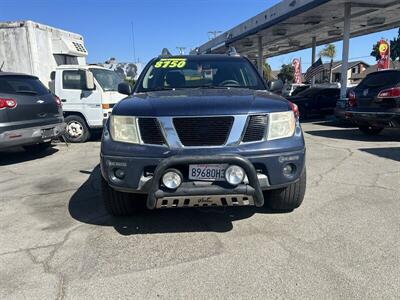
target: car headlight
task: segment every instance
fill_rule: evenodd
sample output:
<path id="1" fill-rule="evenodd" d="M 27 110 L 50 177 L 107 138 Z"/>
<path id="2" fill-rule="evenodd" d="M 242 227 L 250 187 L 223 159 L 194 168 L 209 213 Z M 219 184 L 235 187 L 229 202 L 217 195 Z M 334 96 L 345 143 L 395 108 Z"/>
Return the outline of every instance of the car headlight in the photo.
<path id="1" fill-rule="evenodd" d="M 296 124 L 296 120 L 293 111 L 287 111 L 285 112 L 270 113 L 269 116 L 267 140 L 272 140 L 284 138 L 293 136 L 295 130 Z"/>
<path id="2" fill-rule="evenodd" d="M 137 123 L 137 119 L 134 117 L 124 116 L 112 115 L 110 118 L 110 132 L 111 136 L 114 141 L 129 143 L 139 144 L 140 142 L 138 132 Z"/>

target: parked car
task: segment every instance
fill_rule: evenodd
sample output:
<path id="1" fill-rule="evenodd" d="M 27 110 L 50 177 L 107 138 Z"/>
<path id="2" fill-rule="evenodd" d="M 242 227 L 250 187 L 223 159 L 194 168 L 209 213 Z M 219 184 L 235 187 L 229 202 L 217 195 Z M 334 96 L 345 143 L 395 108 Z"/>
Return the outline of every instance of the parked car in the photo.
<path id="1" fill-rule="evenodd" d="M 378 134 L 386 127 L 391 127 L 400 128 L 400 70 L 385 70 L 371 73 L 367 75 L 353 91 L 349 94 L 349 106 L 346 112 L 346 117 L 359 126 L 360 131 L 370 135 L 374 135 Z"/>
<path id="2" fill-rule="evenodd" d="M 293 92 L 292 92 L 290 96 L 295 96 L 301 92 L 311 87 L 310 86 L 309 84 L 305 84 L 300 86 L 299 86 L 295 88 Z"/>
<path id="3" fill-rule="evenodd" d="M 61 103 L 60 99 L 54 95 L 41 83 L 37 77 L 24 74 L 0 72 L 0 149 L 18 146 L 23 146 L 26 150 L 35 151 L 39 151 L 44 150 L 50 146 L 51 140 L 64 132 L 65 127 Z"/>
<path id="4" fill-rule="evenodd" d="M 301 118 L 304 119 L 313 115 L 322 115 L 333 114 L 334 109 L 337 101 L 340 97 L 340 89 L 336 88 L 328 88 L 315 87 L 304 90 L 295 96 L 291 97 L 287 97 L 288 100 L 294 103 L 298 106 L 300 113 Z"/>
<path id="5" fill-rule="evenodd" d="M 297 88 L 305 86 L 307 85 L 303 84 L 297 84 L 291 83 L 289 84 L 285 84 L 282 90 L 282 95 L 283 97 L 287 97 L 292 96 L 293 93 Z"/>
<path id="6" fill-rule="evenodd" d="M 126 215 L 145 207 L 149 209 L 214 206 L 267 206 L 272 209 L 292 211 L 302 203 L 306 187 L 305 150 L 303 135 L 298 118 L 297 106 L 283 98 L 268 91 L 263 80 L 253 65 L 247 58 L 236 55 L 215 55 L 163 56 L 151 60 L 142 73 L 132 92 L 130 86 L 125 83 L 119 84 L 119 92 L 130 95 L 115 106 L 103 132 L 101 150 L 102 192 L 105 206 L 112 215 Z M 268 83 L 272 91 L 282 90 L 282 81 Z"/>

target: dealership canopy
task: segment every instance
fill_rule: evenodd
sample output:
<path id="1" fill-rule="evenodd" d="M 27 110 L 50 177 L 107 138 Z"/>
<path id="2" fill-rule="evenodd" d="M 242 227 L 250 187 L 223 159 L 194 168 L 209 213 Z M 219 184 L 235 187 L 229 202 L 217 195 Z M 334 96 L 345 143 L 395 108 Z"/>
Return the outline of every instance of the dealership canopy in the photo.
<path id="1" fill-rule="evenodd" d="M 198 53 L 223 53 L 227 51 L 227 47 L 234 46 L 239 53 L 258 60 L 258 67 L 261 68 L 262 59 L 284 54 L 311 47 L 313 48 L 313 61 L 315 61 L 315 46 L 343 40 L 344 44 L 343 51 L 343 61 L 348 62 L 348 38 L 386 30 L 400 26 L 400 0 L 358 0 L 354 1 L 338 0 L 284 0 L 202 45 L 198 49 Z M 346 63 L 342 68 L 347 68 Z"/>

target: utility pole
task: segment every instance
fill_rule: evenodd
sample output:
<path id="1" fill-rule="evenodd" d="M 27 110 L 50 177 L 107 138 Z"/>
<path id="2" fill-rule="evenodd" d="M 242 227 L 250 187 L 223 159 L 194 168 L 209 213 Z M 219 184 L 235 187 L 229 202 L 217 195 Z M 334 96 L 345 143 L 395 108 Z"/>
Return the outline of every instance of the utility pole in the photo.
<path id="1" fill-rule="evenodd" d="M 136 60 L 136 56 L 135 43 L 134 32 L 134 28 L 133 21 L 131 21 L 131 27 L 132 39 L 133 55 L 133 61 L 135 64 Z"/>
<path id="2" fill-rule="evenodd" d="M 184 55 L 185 53 L 185 51 L 186 47 L 176 47 L 178 50 L 180 55 Z"/>
<path id="3" fill-rule="evenodd" d="M 222 31 L 214 30 L 215 31 L 210 31 L 208 32 L 209 40 L 216 38 L 221 32 L 222 34 Z"/>

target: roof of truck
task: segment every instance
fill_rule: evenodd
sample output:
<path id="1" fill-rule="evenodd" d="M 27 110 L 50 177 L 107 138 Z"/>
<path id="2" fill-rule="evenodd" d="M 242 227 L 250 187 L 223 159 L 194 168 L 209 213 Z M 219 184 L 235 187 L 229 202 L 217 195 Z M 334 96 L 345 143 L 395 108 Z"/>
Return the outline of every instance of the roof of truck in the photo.
<path id="1" fill-rule="evenodd" d="M 51 32 L 56 32 L 64 36 L 69 36 L 76 39 L 83 40 L 83 37 L 79 34 L 60 29 L 29 20 L 21 20 L 17 21 L 12 21 L 0 22 L 0 29 L 14 28 L 25 27 L 30 27 L 39 29 Z"/>
<path id="2" fill-rule="evenodd" d="M 102 66 L 96 65 L 61 65 L 57 66 L 57 69 L 87 69 L 92 68 L 107 69 Z"/>

